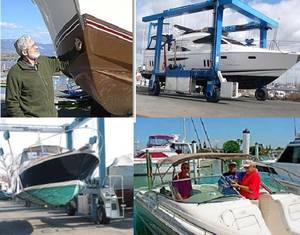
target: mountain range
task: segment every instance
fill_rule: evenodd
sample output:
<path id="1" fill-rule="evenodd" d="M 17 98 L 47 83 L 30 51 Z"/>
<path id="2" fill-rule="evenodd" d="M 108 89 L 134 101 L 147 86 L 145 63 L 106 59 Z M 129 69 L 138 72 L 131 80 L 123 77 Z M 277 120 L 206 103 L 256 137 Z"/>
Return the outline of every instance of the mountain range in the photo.
<path id="1" fill-rule="evenodd" d="M 15 39 L 1 39 L 1 53 L 4 54 L 15 54 L 16 52 L 14 47 Z M 52 44 L 44 44 L 36 42 L 39 48 L 41 54 L 44 55 L 51 56 L 55 56 L 56 54 L 55 50 Z"/>

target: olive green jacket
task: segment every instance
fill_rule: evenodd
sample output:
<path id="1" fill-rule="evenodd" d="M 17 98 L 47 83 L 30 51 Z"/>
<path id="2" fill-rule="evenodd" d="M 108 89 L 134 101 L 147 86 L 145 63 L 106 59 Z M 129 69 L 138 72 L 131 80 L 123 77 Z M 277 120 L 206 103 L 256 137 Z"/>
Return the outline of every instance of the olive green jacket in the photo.
<path id="1" fill-rule="evenodd" d="M 10 70 L 7 76 L 6 93 L 6 105 L 7 115 L 13 117 L 57 117 L 57 112 L 54 103 L 54 91 L 52 77 L 55 73 L 67 69 L 69 62 L 60 62 L 58 58 L 52 57 L 39 56 L 35 66 L 31 66 L 25 62 L 20 58 L 17 63 Z"/>

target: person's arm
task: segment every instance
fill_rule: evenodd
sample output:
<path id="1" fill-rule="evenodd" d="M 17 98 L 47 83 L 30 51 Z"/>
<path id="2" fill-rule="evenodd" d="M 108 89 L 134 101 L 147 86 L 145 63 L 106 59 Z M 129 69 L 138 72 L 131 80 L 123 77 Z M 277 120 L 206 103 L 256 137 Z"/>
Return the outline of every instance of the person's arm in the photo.
<path id="1" fill-rule="evenodd" d="M 240 191 L 242 190 L 243 191 L 250 192 L 248 193 L 253 193 L 253 192 L 249 186 L 245 186 L 237 183 L 232 183 L 231 185 L 236 188 Z"/>
<path id="2" fill-rule="evenodd" d="M 70 77 L 71 77 L 68 70 L 71 63 L 73 61 L 82 53 L 83 47 L 82 42 L 78 39 L 76 37 L 73 49 L 62 55 L 57 58 L 55 57 L 48 57 L 48 61 L 50 66 L 51 66 L 53 73 L 62 71 L 64 74 Z"/>
<path id="3" fill-rule="evenodd" d="M 6 89 L 6 98 L 5 102 L 6 104 L 6 108 L 7 116 L 12 117 L 23 117 L 25 116 L 20 106 L 20 99 L 22 86 L 16 77 L 15 77 L 9 72 L 7 76 Z"/>

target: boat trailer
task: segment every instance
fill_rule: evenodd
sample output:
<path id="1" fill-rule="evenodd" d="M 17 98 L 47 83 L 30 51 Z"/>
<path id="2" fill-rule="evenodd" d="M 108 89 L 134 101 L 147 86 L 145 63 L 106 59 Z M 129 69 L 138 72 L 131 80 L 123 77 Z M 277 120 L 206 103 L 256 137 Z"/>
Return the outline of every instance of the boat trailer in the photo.
<path id="1" fill-rule="evenodd" d="M 260 48 L 266 48 L 267 44 L 267 30 L 278 27 L 278 23 L 239 0 L 211 0 L 207 1 L 166 10 L 160 13 L 148 16 L 142 18 L 143 22 L 150 22 L 148 33 L 148 42 L 150 42 L 152 28 L 156 28 L 156 39 L 155 52 L 151 76 L 148 87 L 149 94 L 159 96 L 163 84 L 166 90 L 175 91 L 179 93 L 186 92 L 191 94 L 191 87 L 195 87 L 197 78 L 205 80 L 207 84 L 203 92 L 208 102 L 218 102 L 220 97 L 227 98 L 238 98 L 238 82 L 227 82 L 220 70 L 220 56 L 222 33 L 244 31 L 256 29 L 260 30 Z M 169 51 L 174 42 L 173 35 L 166 35 L 166 42 L 162 41 L 164 22 L 165 19 L 193 13 L 208 11 L 213 9 L 213 26 L 207 29 L 212 35 L 213 40 L 210 58 L 210 68 L 206 69 L 200 69 L 186 70 L 179 64 L 171 67 L 167 66 L 160 70 L 160 60 L 162 49 L 166 54 L 166 46 Z M 223 26 L 223 13 L 225 8 L 230 8 L 254 21 L 243 25 Z M 266 87 L 261 87 L 256 90 L 256 99 L 265 100 L 268 94 Z"/>

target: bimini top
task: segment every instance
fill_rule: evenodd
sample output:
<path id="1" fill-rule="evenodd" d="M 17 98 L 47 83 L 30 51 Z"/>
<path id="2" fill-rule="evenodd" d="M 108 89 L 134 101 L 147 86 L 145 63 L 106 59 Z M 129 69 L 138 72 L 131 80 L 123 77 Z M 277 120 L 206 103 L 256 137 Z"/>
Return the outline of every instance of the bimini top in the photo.
<path id="1" fill-rule="evenodd" d="M 208 152 L 210 153 L 206 153 L 186 154 L 181 154 L 169 157 L 161 160 L 157 162 L 157 166 L 159 167 L 164 164 L 170 164 L 174 166 L 176 166 L 180 164 L 191 160 L 200 159 L 212 159 L 231 160 L 243 160 L 250 159 L 253 157 L 252 156 L 248 154 L 236 153 L 218 153 Z"/>

